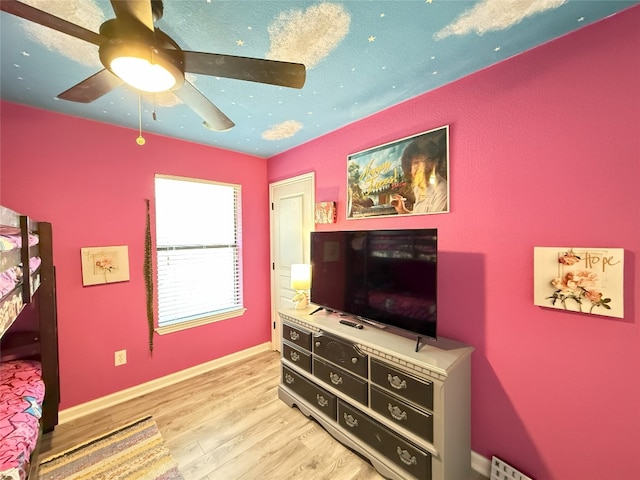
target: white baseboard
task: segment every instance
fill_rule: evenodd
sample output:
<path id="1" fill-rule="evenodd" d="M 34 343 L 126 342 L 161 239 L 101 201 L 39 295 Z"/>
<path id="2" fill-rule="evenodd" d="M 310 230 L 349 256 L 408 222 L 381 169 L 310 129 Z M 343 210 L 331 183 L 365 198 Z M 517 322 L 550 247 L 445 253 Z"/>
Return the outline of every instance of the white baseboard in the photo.
<path id="1" fill-rule="evenodd" d="M 214 360 L 142 384 L 63 410 L 59 411 L 59 424 L 70 422 L 79 418 L 143 395 L 173 384 L 180 382 L 221 367 L 250 357 L 263 352 L 272 350 L 271 341 Z"/>
<path id="2" fill-rule="evenodd" d="M 70 422 L 79 418 L 116 405 L 123 402 L 191 378 L 227 365 L 250 357 L 263 352 L 272 350 L 271 343 L 268 342 L 236 353 L 165 376 L 79 405 L 59 411 L 59 424 Z M 472 450 L 471 455 L 471 463 L 472 469 L 486 477 L 490 477 L 491 461 Z"/>
<path id="3" fill-rule="evenodd" d="M 488 478 L 490 478 L 491 470 L 491 460 L 473 451 L 471 453 L 471 464 L 472 468 L 475 472 L 479 473 Z"/>

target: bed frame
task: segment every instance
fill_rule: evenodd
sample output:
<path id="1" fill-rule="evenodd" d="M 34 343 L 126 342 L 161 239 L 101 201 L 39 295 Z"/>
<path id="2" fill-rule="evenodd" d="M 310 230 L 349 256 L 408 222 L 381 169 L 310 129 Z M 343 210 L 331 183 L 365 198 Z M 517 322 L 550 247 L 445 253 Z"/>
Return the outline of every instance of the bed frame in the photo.
<path id="1" fill-rule="evenodd" d="M 37 480 L 38 458 L 40 442 L 43 433 L 51 432 L 58 423 L 58 411 L 60 400 L 58 358 L 57 319 L 55 269 L 53 261 L 52 234 L 51 224 L 47 222 L 36 222 L 7 208 L 0 206 L 0 230 L 4 233 L 20 233 L 22 240 L 22 248 L 4 252 L 0 251 L 0 273 L 19 264 L 28 265 L 31 257 L 39 256 L 41 260 L 39 268 L 30 274 L 27 267 L 21 283 L 0 299 L 0 361 L 20 359 L 35 359 L 41 363 L 43 380 L 45 385 L 45 394 L 40 422 L 40 433 L 36 447 L 31 456 L 29 478 Z M 31 232 L 39 236 L 39 244 L 30 247 L 28 239 Z"/>

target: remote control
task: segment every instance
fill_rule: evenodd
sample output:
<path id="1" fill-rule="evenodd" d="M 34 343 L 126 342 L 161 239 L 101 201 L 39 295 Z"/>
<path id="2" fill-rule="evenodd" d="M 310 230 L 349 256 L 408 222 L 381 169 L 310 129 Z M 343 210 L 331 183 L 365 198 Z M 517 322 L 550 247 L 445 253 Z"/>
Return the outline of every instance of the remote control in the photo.
<path id="1" fill-rule="evenodd" d="M 357 324 L 357 323 L 342 319 L 338 321 L 341 322 L 339 323 L 346 325 L 359 329 L 363 329 L 363 327 L 361 324 Z"/>

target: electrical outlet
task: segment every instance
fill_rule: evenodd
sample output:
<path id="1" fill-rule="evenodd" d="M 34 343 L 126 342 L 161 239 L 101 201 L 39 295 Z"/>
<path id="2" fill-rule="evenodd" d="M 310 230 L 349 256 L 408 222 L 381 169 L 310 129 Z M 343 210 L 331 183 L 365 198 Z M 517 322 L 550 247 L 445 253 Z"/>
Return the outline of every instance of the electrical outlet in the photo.
<path id="1" fill-rule="evenodd" d="M 492 466 L 490 480 L 532 480 L 531 478 L 520 472 L 502 460 L 497 457 L 493 456 L 491 464 Z"/>
<path id="2" fill-rule="evenodd" d="M 115 366 L 118 366 L 123 365 L 127 363 L 126 352 L 126 350 L 115 351 Z"/>

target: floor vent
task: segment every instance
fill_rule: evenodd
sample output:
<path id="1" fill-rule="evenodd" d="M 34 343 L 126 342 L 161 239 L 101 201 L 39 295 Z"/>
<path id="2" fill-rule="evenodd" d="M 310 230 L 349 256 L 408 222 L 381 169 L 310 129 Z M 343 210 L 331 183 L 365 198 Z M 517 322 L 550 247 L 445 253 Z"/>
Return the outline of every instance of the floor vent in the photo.
<path id="1" fill-rule="evenodd" d="M 531 478 L 520 472 L 502 460 L 497 457 L 493 456 L 491 464 L 491 471 L 490 480 L 532 480 Z"/>

